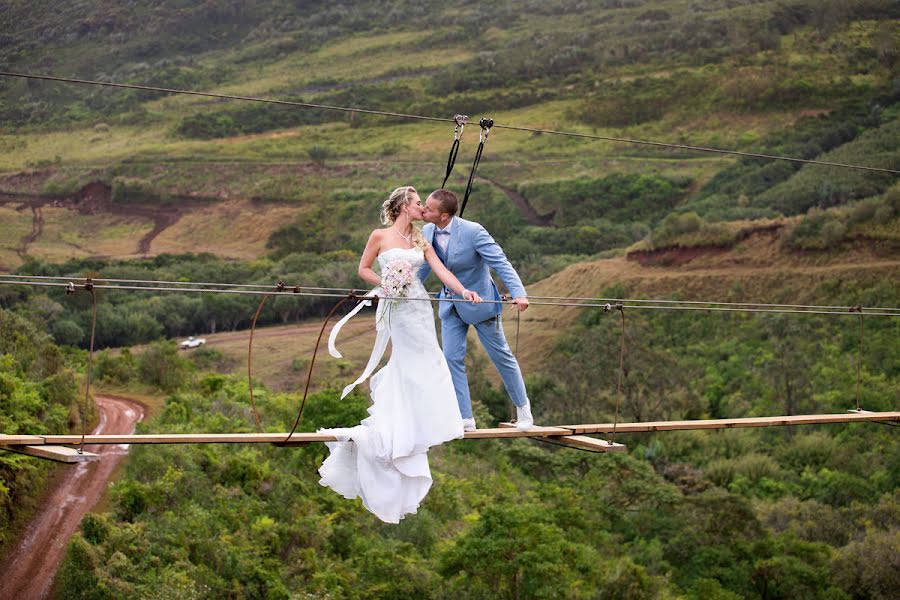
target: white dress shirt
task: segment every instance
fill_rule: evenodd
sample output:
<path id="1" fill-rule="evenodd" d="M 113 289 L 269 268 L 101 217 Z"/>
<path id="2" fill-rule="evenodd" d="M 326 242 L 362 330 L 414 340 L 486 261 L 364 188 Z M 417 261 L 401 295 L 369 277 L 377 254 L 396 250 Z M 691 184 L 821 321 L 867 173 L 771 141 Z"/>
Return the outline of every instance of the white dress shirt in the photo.
<path id="1" fill-rule="evenodd" d="M 448 245 L 450 239 L 450 235 L 438 234 L 440 232 L 447 232 L 447 234 L 450 234 L 452 227 L 452 219 L 449 224 L 443 229 L 438 228 L 435 224 L 435 229 L 434 238 L 435 242 L 439 245 L 443 253 L 446 255 Z"/>

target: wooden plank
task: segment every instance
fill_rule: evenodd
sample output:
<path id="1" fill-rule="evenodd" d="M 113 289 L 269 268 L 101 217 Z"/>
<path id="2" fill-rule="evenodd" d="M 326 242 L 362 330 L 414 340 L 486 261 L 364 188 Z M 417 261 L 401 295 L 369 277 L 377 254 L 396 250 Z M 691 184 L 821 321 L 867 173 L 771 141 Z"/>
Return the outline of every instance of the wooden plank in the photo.
<path id="1" fill-rule="evenodd" d="M 583 435 L 571 435 L 565 436 L 554 437 L 551 442 L 587 451 L 604 453 L 608 452 L 627 451 L 626 445 Z"/>
<path id="2" fill-rule="evenodd" d="M 85 444 L 192 444 L 215 443 L 276 443 L 285 441 L 288 434 L 284 433 L 212 433 L 166 434 L 101 435 L 85 435 Z M 294 433 L 291 437 L 289 443 L 304 442 L 319 442 L 338 441 L 334 435 L 313 433 Z M 78 445 L 81 441 L 81 435 L 49 435 L 44 436 L 48 443 Z"/>
<path id="3" fill-rule="evenodd" d="M 8 445 L 3 447 L 3 449 L 9 451 L 44 459 L 52 460 L 57 462 L 72 463 L 90 462 L 101 459 L 100 455 L 88 452 L 79 453 L 76 449 L 65 446 L 45 445 L 27 446 L 29 445 Z"/>
<path id="4" fill-rule="evenodd" d="M 625 445 L 582 435 L 560 435 L 558 436 L 553 436 L 552 440 L 548 440 L 554 443 L 579 449 L 594 452 L 624 451 L 627 449 Z M 501 422 L 500 428 L 505 429 L 514 428 L 516 424 L 509 422 Z M 572 429 L 561 428 L 567 430 L 570 434 Z"/>
<path id="5" fill-rule="evenodd" d="M 850 412 L 838 414 L 781 416 L 709 420 L 665 421 L 634 423 L 620 423 L 615 426 L 615 431 L 621 433 L 676 430 L 714 429 L 876 421 L 900 422 L 900 412 Z M 191 444 L 214 443 L 284 443 L 288 433 L 189 433 L 182 434 L 94 435 L 87 435 L 84 439 L 84 444 Z M 509 423 L 505 423 L 497 428 L 479 429 L 465 433 L 465 439 L 514 438 L 521 437 L 553 437 L 613 432 L 613 423 L 569 425 L 550 427 L 535 427 L 522 433 Z M 15 445 L 68 444 L 78 446 L 82 440 L 81 435 L 47 435 L 43 436 L 0 436 L 0 447 L 11 447 Z M 337 441 L 333 435 L 313 432 L 294 433 L 286 445 Z"/>
<path id="6" fill-rule="evenodd" d="M 43 437 L 31 435 L 4 435 L 0 434 L 0 446 L 11 444 L 19 445 L 23 444 L 34 445 L 40 445 L 45 443 Z"/>
<path id="7" fill-rule="evenodd" d="M 570 429 L 577 434 L 618 432 L 625 433 L 656 431 L 712 429 L 781 426 L 819 424 L 877 421 L 900 421 L 900 412 L 860 413 L 849 413 L 814 415 L 803 415 L 702 420 L 646 422 L 636 423 L 619 423 L 614 427 L 613 423 L 595 424 L 567 425 L 561 426 Z"/>
<path id="8" fill-rule="evenodd" d="M 465 432 L 465 439 L 515 438 L 518 437 L 542 437 L 567 435 L 571 433 L 568 429 L 559 427 L 536 427 L 524 432 L 516 430 L 514 425 L 506 424 L 501 424 L 500 428 L 492 428 L 478 429 Z"/>
<path id="9" fill-rule="evenodd" d="M 285 441 L 288 433 L 227 433 L 205 434 L 145 434 L 123 435 L 88 435 L 84 437 L 85 444 L 175 444 L 198 443 L 280 443 Z M 572 433 L 567 429 L 555 427 L 536 427 L 526 432 L 502 428 L 492 429 L 481 429 L 465 432 L 465 438 L 469 439 L 556 436 Z M 293 433 L 288 443 L 325 442 L 337 441 L 336 437 L 329 434 L 311 432 Z M 81 441 L 81 435 L 49 435 L 44 437 L 48 443 L 78 445 Z"/>

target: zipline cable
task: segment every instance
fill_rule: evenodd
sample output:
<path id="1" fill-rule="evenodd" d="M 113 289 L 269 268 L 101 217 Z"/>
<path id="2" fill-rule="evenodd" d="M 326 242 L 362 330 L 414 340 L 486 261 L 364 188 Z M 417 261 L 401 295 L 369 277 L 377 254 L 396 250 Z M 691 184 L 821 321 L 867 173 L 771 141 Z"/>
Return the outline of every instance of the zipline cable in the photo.
<path id="1" fill-rule="evenodd" d="M 837 311 L 849 311 L 860 305 L 815 305 L 714 301 L 618 298 L 561 296 L 550 296 L 528 295 L 529 300 L 557 300 L 569 302 L 630 303 L 718 306 L 832 310 Z M 244 284 L 211 282 L 102 278 L 93 277 L 91 282 L 134 283 L 194 286 L 209 286 L 235 288 L 257 288 L 261 294 L 263 290 L 271 290 L 272 284 Z M 336 297 L 361 291 L 356 288 L 322 287 L 303 286 L 297 285 L 291 286 L 285 285 L 285 290 L 316 291 L 335 292 L 327 297 Z M 79 277 L 70 275 L 66 276 L 49 276 L 6 274 L 0 273 L 0 278 L 64 282 L 68 282 Z M 882 312 L 900 312 L 900 308 L 882 307 L 871 307 L 866 310 L 874 310 Z M 214 288 L 209 290 L 198 289 L 184 291 L 220 291 Z M 41 284 L 29 281 L 20 285 Z M 0 283 L 19 284 L 19 282 L 5 281 Z M 126 289 L 151 289 L 143 287 L 125 288 Z M 110 290 L 122 286 L 109 286 Z"/>
<path id="2" fill-rule="evenodd" d="M 98 81 L 12 72 L 0 71 L 0 76 L 38 80 L 101 86 L 176 94 L 181 94 L 215 98 L 266 103 L 327 110 L 378 115 L 437 122 L 455 122 L 451 119 L 385 111 L 264 98 L 141 85 Z M 886 173 L 900 175 L 900 170 L 868 166 L 848 164 L 766 154 L 637 139 L 508 125 L 496 124 L 493 127 L 517 131 L 574 137 L 631 144 L 648 145 L 709 153 L 715 153 L 770 160 L 777 160 Z"/>
<path id="3" fill-rule="evenodd" d="M 772 308 L 761 309 L 748 307 L 708 306 L 713 302 L 700 305 L 627 304 L 624 307 L 640 310 L 671 310 L 694 311 L 796 314 L 813 314 L 847 316 L 854 313 L 838 310 L 796 310 Z M 220 293 L 250 295 L 265 295 L 298 296 L 328 298 L 342 298 L 347 294 L 331 293 L 318 293 L 287 291 L 279 292 L 268 290 L 181 288 L 150 286 L 102 285 L 93 284 L 95 289 L 135 291 L 154 291 L 196 293 Z M 529 305 L 604 309 L 609 307 L 609 303 L 587 302 L 564 302 L 530 301 Z M 31 281 L 0 280 L 0 284 L 44 286 L 49 287 L 67 287 L 65 282 Z M 437 298 L 432 296 L 421 298 L 387 296 L 382 299 L 437 302 L 468 302 L 468 300 L 452 298 Z M 884 308 L 874 307 L 867 310 L 867 316 L 885 316 L 900 317 L 900 310 L 893 308 Z M 511 301 L 497 300 L 482 300 L 483 304 L 511 304 Z M 646 301 L 642 302 L 663 302 L 663 301 Z"/>
<path id="4" fill-rule="evenodd" d="M 267 103 L 282 105 L 355 113 L 361 113 L 430 121 L 453 122 L 451 119 L 368 109 L 345 107 L 312 103 L 235 95 L 151 86 L 98 81 L 0 71 L 0 76 L 25 78 L 30 79 L 111 87 L 176 94 L 180 94 L 225 99 Z"/>
<path id="5" fill-rule="evenodd" d="M 267 289 L 271 288 L 271 284 L 245 284 L 210 282 L 176 281 L 162 280 L 123 279 L 109 278 L 93 278 L 93 282 L 129 283 L 150 284 L 204 286 L 211 286 L 233 288 L 244 288 Z M 32 279 L 52 281 L 70 281 L 77 276 L 47 276 L 4 274 L 0 274 L 0 277 L 22 279 Z M 353 288 L 315 287 L 307 286 L 290 286 L 290 290 L 312 291 L 328 291 L 346 293 L 359 291 Z M 145 289 L 139 287 L 133 289 Z"/>

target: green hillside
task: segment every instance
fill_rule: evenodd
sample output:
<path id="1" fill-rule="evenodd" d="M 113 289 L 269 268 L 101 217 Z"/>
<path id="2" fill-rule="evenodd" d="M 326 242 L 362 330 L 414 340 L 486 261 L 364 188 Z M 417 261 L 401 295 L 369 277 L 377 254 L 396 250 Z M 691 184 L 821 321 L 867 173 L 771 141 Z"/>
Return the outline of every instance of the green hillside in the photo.
<path id="1" fill-rule="evenodd" d="M 522 440 L 450 442 L 429 454 L 436 483 L 418 513 L 392 528 L 316 483 L 324 447 L 136 447 L 100 512 L 88 516 L 72 540 L 54 590 L 59 598 L 338 598 L 885 599 L 898 590 L 900 451 L 894 429 L 878 424 L 621 435 L 627 455 L 594 455 Z M 0 6 L 0 70 L 274 98 L 449 118 L 456 113 L 491 117 L 500 124 L 900 169 L 900 4 L 893 0 L 499 0 L 495 2 L 259 0 L 66 3 L 13 0 Z M 81 277 L 355 287 L 358 257 L 387 192 L 406 183 L 426 192 L 440 185 L 454 131 L 447 123 L 0 77 L 0 272 Z M 505 249 L 534 296 L 618 297 L 897 307 L 900 294 L 900 179 L 892 174 L 493 128 L 466 216 L 483 223 Z M 523 314 L 516 343 L 539 424 L 734 417 L 847 411 L 859 402 L 868 411 L 900 408 L 900 319 L 866 316 L 860 339 L 861 317 L 627 310 L 625 368 L 619 397 L 620 314 L 568 307 L 534 306 Z M 247 331 L 258 297 L 99 291 L 94 382 L 101 388 L 166 398 L 140 432 L 253 431 L 245 373 Z M 37 287 L 0 285 L 0 432 L 39 432 L 77 426 L 75 369 L 84 369 L 92 316 L 87 297 Z M 255 395 L 266 429 L 279 432 L 293 424 L 314 339 L 332 298 L 276 298 L 261 312 L 254 353 Z M 321 356 L 300 430 L 352 424 L 365 415 L 366 397 L 336 394 L 363 366 L 371 341 L 365 312 L 346 331 L 345 359 Z M 41 493 L 50 471 L 35 459 L 3 454 L 0 464 L 0 545 L 12 538 Z M 508 418 L 509 400 L 474 338 L 466 361 L 480 426 Z M 463 192 L 479 134 L 469 124 L 449 188 Z M 170 340 L 201 332 L 209 346 L 186 356 Z M 509 336 L 520 323 L 505 317 Z"/>
<path id="2" fill-rule="evenodd" d="M 898 10 L 895 2 L 661 2 L 534 2 L 466 3 L 451 11 L 439 3 L 355 2 L 352 7 L 322 3 L 136 3 L 127 10 L 112 1 L 57 8 L 56 3 L 12 2 L 4 14 L 9 23 L 0 55 L 4 69 L 379 109 L 449 118 L 456 112 L 491 116 L 499 123 L 770 153 L 898 169 L 897 102 Z M 0 214 L 11 226 L 0 241 L 0 266 L 12 269 L 28 258 L 125 257 L 202 250 L 241 259 L 326 247 L 360 250 L 383 193 L 404 182 L 428 189 L 438 186 L 452 134 L 450 125 L 345 113 L 0 77 Z M 545 262 L 536 275 L 558 268 L 549 255 L 588 255 L 641 240 L 669 211 L 692 211 L 712 221 L 791 215 L 880 195 L 896 181 L 893 175 L 757 160 L 496 129 L 488 142 L 470 214 L 502 239 L 524 240 L 511 254 L 518 264 Z M 475 145 L 476 127 L 470 125 L 452 187 L 461 191 Z M 110 187 L 104 204 L 85 209 L 79 189 L 97 179 Z M 234 228 L 237 214 L 254 226 Z"/>

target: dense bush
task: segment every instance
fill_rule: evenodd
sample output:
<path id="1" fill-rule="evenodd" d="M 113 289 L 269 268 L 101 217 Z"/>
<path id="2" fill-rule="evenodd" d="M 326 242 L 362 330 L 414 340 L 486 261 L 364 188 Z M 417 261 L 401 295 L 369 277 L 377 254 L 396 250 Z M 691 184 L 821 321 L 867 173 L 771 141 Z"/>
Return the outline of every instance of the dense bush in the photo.
<path id="1" fill-rule="evenodd" d="M 690 183 L 689 179 L 676 179 L 652 175 L 628 174 L 615 173 L 598 179 L 583 178 L 545 183 L 523 185 L 520 191 L 533 205 L 554 210 L 553 224 L 561 226 L 576 226 L 599 219 L 605 219 L 616 223 L 643 222 L 653 222 L 661 218 L 679 203 Z"/>
<path id="2" fill-rule="evenodd" d="M 27 434 L 67 433 L 70 427 L 79 423 L 81 402 L 75 376 L 66 363 L 66 358 L 46 333 L 25 319 L 0 308 L 0 433 L 8 435 Z M 10 534 L 33 509 L 51 471 L 48 462 L 0 450 L 0 547 L 10 541 Z M 94 412 L 89 406 L 84 419 L 91 419 Z"/>
<path id="3" fill-rule="evenodd" d="M 183 386 L 187 378 L 189 367 L 189 363 L 178 355 L 178 346 L 172 342 L 157 342 L 152 344 L 137 357 L 137 369 L 142 381 L 155 386 L 166 392 L 172 392 Z"/>
<path id="4" fill-rule="evenodd" d="M 809 165 L 785 182 L 774 185 L 761 192 L 751 200 L 752 204 L 771 207 L 787 215 L 801 214 L 814 207 L 827 208 L 882 194 L 895 183 L 896 177 L 889 174 Z M 873 167 L 900 170 L 900 116 L 864 132 L 856 139 L 820 156 L 821 160 L 840 163 L 853 163 Z"/>
<path id="5" fill-rule="evenodd" d="M 722 223 L 709 223 L 693 212 L 671 213 L 665 217 L 649 236 L 648 242 L 650 249 L 676 246 L 681 247 L 706 246 L 731 246 L 737 239 L 737 230 Z"/>
<path id="6" fill-rule="evenodd" d="M 716 174 L 687 205 L 710 218 L 736 217 L 779 213 L 787 215 L 801 214 L 813 207 L 824 208 L 883 193 L 893 182 L 892 178 L 884 174 L 752 158 L 745 158 Z M 882 110 L 881 103 L 892 105 L 896 99 L 884 94 L 874 102 L 854 101 L 828 114 L 800 119 L 793 127 L 774 134 L 763 140 L 756 150 L 761 153 L 849 164 L 856 164 L 894 169 L 898 168 L 896 161 L 899 120 L 895 117 L 885 117 L 889 112 Z"/>
<path id="7" fill-rule="evenodd" d="M 875 598 L 891 589 L 894 569 L 888 555 L 897 525 L 897 494 L 863 482 L 868 495 L 855 494 L 852 506 L 830 493 L 857 489 L 860 478 L 846 471 L 858 464 L 875 473 L 884 468 L 883 450 L 890 445 L 890 432 L 873 428 L 864 445 L 852 441 L 857 434 L 746 431 L 634 440 L 634 453 L 598 456 L 548 448 L 523 441 L 453 442 L 431 453 L 435 483 L 420 510 L 397 525 L 382 525 L 361 507 L 318 485 L 315 470 L 327 452 L 323 446 L 292 448 L 217 446 L 134 448 L 123 478 L 112 486 L 109 512 L 87 516 L 71 544 L 58 578 L 62 597 L 104 596 L 130 598 L 150 595 L 161 586 L 186 595 L 291 597 L 304 594 L 362 598 L 590 598 L 598 596 L 626 599 L 681 597 L 700 598 L 849 597 L 855 589 L 867 589 Z M 252 428 L 244 382 L 210 375 L 169 398 L 161 415 L 140 431 L 242 431 Z M 309 397 L 302 427 L 307 430 L 354 423 L 365 415 L 365 399 L 355 394 L 342 401 L 331 389 Z M 811 447 L 830 439 L 841 449 L 835 456 L 859 459 L 808 478 L 770 454 L 770 449 L 790 445 Z M 298 398 L 262 392 L 257 399 L 266 424 L 280 430 L 292 421 Z M 689 460 L 708 487 L 699 492 L 667 481 L 661 474 Z M 810 491 L 831 504 L 782 496 L 797 481 L 810 481 Z M 818 519 L 819 526 L 793 528 L 795 519 Z M 829 530 L 838 536 L 828 543 L 821 536 Z"/>
<path id="8" fill-rule="evenodd" d="M 217 111 L 205 111 L 183 118 L 175 130 L 178 135 L 188 138 L 209 139 L 235 136 L 321 123 L 343 119 L 342 113 L 272 104 L 247 103 L 229 109 Z M 302 98 L 286 98 L 290 101 L 303 102 Z"/>
<path id="9" fill-rule="evenodd" d="M 885 194 L 841 207 L 825 210 L 814 208 L 789 228 L 782 241 L 786 247 L 798 250 L 835 250 L 856 239 L 868 239 L 883 243 L 890 247 L 900 246 L 900 186 L 895 185 Z"/>

